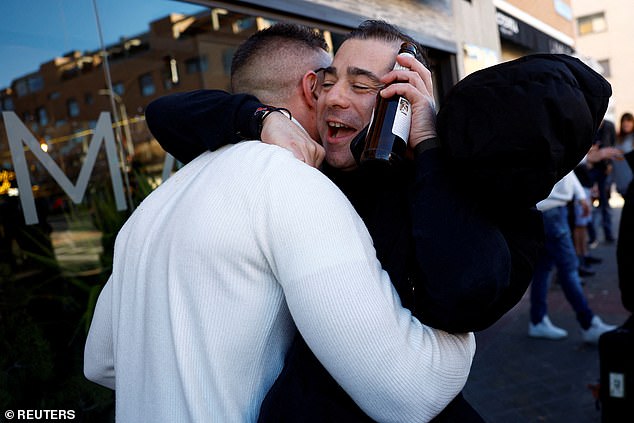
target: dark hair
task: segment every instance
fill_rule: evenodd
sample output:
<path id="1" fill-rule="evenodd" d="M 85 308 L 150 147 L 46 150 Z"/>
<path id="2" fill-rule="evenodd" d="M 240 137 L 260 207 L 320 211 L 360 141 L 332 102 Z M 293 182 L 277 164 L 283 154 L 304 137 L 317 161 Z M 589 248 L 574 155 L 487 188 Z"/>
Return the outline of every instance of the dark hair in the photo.
<path id="1" fill-rule="evenodd" d="M 626 112 L 621 115 L 620 121 L 619 132 L 619 137 L 623 137 L 631 133 L 632 133 L 632 131 L 628 132 L 627 133 L 623 131 L 623 125 L 624 121 L 628 120 L 630 121 L 634 121 L 634 116 L 631 112 Z"/>
<path id="2" fill-rule="evenodd" d="M 365 40 L 370 39 L 381 40 L 387 42 L 409 42 L 415 45 L 418 53 L 416 57 L 425 67 L 429 68 L 426 49 L 417 41 L 410 36 L 406 34 L 393 25 L 381 20 L 365 20 L 356 28 L 351 31 L 345 38 L 345 40 L 352 39 L 358 39 Z"/>
<path id="3" fill-rule="evenodd" d="M 325 40 L 321 34 L 314 30 L 305 26 L 289 23 L 277 23 L 266 29 L 259 31 L 252 35 L 239 46 L 233 57 L 231 67 L 231 74 L 232 76 L 249 64 L 253 57 L 281 44 L 289 47 L 293 44 L 300 48 L 321 49 L 328 52 L 328 46 Z"/>

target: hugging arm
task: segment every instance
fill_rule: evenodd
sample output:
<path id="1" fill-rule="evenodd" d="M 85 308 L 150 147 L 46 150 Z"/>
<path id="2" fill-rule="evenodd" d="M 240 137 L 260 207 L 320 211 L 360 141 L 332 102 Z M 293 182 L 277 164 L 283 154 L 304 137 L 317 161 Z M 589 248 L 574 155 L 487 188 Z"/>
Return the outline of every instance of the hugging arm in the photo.
<path id="1" fill-rule="evenodd" d="M 416 287 L 416 308 L 421 320 L 432 326 L 453 332 L 476 331 L 485 329 L 494 323 L 520 300 L 531 280 L 534 266 L 543 243 L 543 229 L 541 215 L 536 209 L 517 209 L 502 218 L 488 217 L 471 197 L 458 189 L 459 181 L 452 180 L 445 167 L 440 149 L 434 148 L 423 152 L 416 157 L 416 175 L 411 205 L 413 232 L 416 246 L 416 259 L 426 282 Z"/>
<path id="2" fill-rule="evenodd" d="M 236 143 L 244 139 L 259 139 L 259 129 L 254 116 L 256 109 L 262 105 L 254 96 L 246 94 L 231 94 L 218 90 L 198 90 L 190 92 L 178 93 L 161 97 L 153 101 L 147 106 L 145 114 L 148 127 L 163 149 L 183 163 L 187 163 L 207 150 L 215 150 L 225 145 Z"/>
<path id="3" fill-rule="evenodd" d="M 366 414 L 376 421 L 428 421 L 445 407 L 462 388 L 468 374 L 474 346 L 472 333 L 454 335 L 423 325 L 401 306 L 392 284 L 376 258 L 371 239 L 362 221 L 342 194 L 322 175 L 310 179 L 306 174 L 314 170 L 295 160 L 286 165 L 293 177 L 268 182 L 265 173 L 261 179 L 267 188 L 257 188 L 267 199 L 267 213 L 258 213 L 256 225 L 269 231 L 262 251 L 270 251 L 273 270 L 284 291 L 287 304 L 300 333 L 319 361 Z"/>
<path id="4" fill-rule="evenodd" d="M 149 104 L 146 110 L 146 121 L 149 128 L 163 149 L 185 164 L 207 150 L 213 151 L 225 145 L 236 143 L 243 140 L 261 140 L 266 143 L 275 144 L 289 150 L 299 159 L 312 166 L 317 167 L 322 163 L 325 154 L 322 147 L 302 128 L 282 113 L 255 113 L 259 108 L 265 106 L 256 97 L 246 94 L 231 94 L 218 90 L 197 90 L 189 92 L 174 94 L 158 98 Z"/>

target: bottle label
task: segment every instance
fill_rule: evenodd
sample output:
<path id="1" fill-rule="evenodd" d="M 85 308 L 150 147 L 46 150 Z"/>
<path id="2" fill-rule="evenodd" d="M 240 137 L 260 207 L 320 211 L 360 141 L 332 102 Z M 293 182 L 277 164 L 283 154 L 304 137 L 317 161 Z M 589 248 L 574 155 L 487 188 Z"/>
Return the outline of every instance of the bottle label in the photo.
<path id="1" fill-rule="evenodd" d="M 402 139 L 407 143 L 409 135 L 411 122 L 411 106 L 408 100 L 400 96 L 392 128 L 392 133 Z"/>

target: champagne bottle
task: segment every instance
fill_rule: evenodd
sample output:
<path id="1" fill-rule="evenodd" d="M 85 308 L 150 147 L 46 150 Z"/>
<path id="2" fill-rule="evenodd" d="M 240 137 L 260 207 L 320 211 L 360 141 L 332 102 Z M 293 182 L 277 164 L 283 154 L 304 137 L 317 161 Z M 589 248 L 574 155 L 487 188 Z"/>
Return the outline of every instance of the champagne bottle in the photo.
<path id="1" fill-rule="evenodd" d="M 365 145 L 361 157 L 361 163 L 372 161 L 394 162 L 403 159 L 406 151 L 411 123 L 411 106 L 408 100 L 401 96 L 394 96 L 390 98 L 382 98 L 378 92 L 376 102 L 365 141 Z M 416 58 L 416 45 L 406 42 L 401 45 L 398 55 L 408 54 Z M 393 70 L 401 70 L 405 68 L 396 62 Z"/>

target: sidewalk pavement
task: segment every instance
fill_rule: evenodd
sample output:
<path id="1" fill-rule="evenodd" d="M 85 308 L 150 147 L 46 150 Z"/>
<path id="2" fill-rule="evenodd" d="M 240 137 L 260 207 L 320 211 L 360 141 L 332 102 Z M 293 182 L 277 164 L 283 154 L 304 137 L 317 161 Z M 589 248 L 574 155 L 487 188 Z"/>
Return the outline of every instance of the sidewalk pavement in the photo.
<path id="1" fill-rule="evenodd" d="M 598 384 L 599 375 L 598 346 L 584 344 L 581 338 L 580 329 L 573 312 L 558 285 L 552 284 L 548 297 L 549 315 L 554 324 L 567 330 L 570 334 L 566 339 L 554 341 L 527 337 L 529 317 L 529 291 L 525 294 L 520 303 L 490 328 L 476 334 L 477 350 L 469 379 L 464 390 L 464 395 L 488 423 L 600 423 L 600 412 L 596 406 L 596 402 L 588 385 Z M 621 325 L 630 314 L 621 303 L 616 264 L 616 244 L 607 244 L 602 242 L 596 249 L 590 250 L 591 255 L 602 258 L 603 262 L 592 267 L 597 272 L 595 276 L 584 278 L 584 291 L 591 309 L 607 323 Z M 621 208 L 613 208 L 614 234 L 617 235 Z M 603 233 L 599 230 L 599 240 Z"/>

